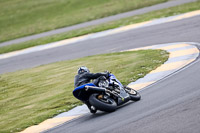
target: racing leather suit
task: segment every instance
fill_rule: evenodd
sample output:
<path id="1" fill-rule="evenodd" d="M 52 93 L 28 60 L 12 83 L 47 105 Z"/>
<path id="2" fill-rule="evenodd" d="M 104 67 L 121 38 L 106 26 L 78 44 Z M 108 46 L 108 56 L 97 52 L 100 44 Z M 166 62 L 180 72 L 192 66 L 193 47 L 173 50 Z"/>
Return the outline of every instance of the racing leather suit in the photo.
<path id="1" fill-rule="evenodd" d="M 109 75 L 109 73 L 97 73 L 93 74 L 95 73 L 84 72 L 84 73 L 76 75 L 75 78 L 74 82 L 74 86 L 75 88 L 84 84 L 85 84 L 89 83 L 92 79 L 96 79 L 100 77 L 101 76 L 103 76 L 108 77 Z"/>
<path id="2" fill-rule="evenodd" d="M 76 75 L 75 78 L 74 83 L 74 87 L 77 88 L 77 87 L 85 84 L 90 83 L 91 80 L 93 79 L 97 79 L 102 76 L 105 76 L 107 78 L 109 77 L 109 73 L 108 72 L 106 73 L 97 73 L 93 74 L 95 73 L 84 72 L 84 73 Z M 96 112 L 97 111 L 92 109 L 90 104 L 89 101 L 83 101 L 88 107 L 91 113 L 92 113 Z"/>

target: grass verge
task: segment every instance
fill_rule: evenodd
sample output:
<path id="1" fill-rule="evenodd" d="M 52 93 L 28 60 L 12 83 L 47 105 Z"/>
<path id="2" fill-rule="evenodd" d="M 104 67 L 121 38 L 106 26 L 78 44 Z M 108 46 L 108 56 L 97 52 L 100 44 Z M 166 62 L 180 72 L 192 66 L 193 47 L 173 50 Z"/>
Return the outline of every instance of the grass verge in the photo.
<path id="1" fill-rule="evenodd" d="M 198 2 L 195 2 L 178 6 L 170 8 L 157 11 L 150 12 L 145 14 L 131 17 L 103 24 L 80 29 L 64 33 L 56 35 L 46 37 L 30 41 L 25 42 L 18 44 L 8 46 L 0 47 L 0 54 L 7 53 L 13 51 L 19 50 L 31 47 L 45 44 L 61 40 L 79 36 L 91 33 L 99 32 L 102 31 L 119 27 L 131 24 L 136 23 L 142 22 L 150 20 L 157 18 L 166 17 L 174 15 L 183 13 L 200 9 L 200 0 L 196 1 Z"/>
<path id="2" fill-rule="evenodd" d="M 17 38 L 42 32 L 51 30 L 76 24 L 108 16 L 140 8 L 153 5 L 164 2 L 169 1 L 167 0 L 109 0 L 52 0 L 14 0 L 16 1 L 10 0 L 1 0 L 0 9 L 0 42 Z"/>
<path id="3" fill-rule="evenodd" d="M 91 72 L 98 72 L 106 70 L 112 71 L 121 82 L 126 85 L 131 82 L 143 77 L 148 73 L 156 68 L 162 64 L 167 60 L 169 55 L 166 51 L 160 50 L 140 50 L 138 51 L 120 52 L 108 54 L 99 55 L 91 56 L 69 61 L 65 61 L 41 66 L 34 68 L 1 75 L 0 78 L 0 132 L 17 132 L 22 130 L 28 127 L 39 123 L 58 114 L 69 110 L 76 106 L 82 103 L 72 96 L 74 77 L 79 66 L 85 65 L 90 68 Z"/>

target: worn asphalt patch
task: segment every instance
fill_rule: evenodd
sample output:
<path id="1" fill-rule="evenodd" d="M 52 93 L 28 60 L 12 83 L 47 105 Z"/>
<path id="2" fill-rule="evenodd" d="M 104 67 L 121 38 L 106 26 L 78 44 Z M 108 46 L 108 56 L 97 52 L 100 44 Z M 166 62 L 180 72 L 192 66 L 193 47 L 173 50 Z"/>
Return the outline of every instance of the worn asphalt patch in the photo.
<path id="1" fill-rule="evenodd" d="M 136 81 L 129 84 L 128 86 L 137 90 L 142 90 L 140 89 L 146 88 L 156 82 L 170 75 L 184 67 L 188 65 L 197 59 L 199 55 L 199 50 L 196 45 L 200 45 L 198 43 L 188 42 L 180 42 L 176 43 L 172 43 L 156 45 L 141 48 L 133 49 L 128 50 L 131 51 L 141 50 L 152 49 L 160 49 L 165 50 L 169 52 L 169 59 L 162 65 L 156 69 L 152 71 L 143 78 L 139 79 Z M 75 108 L 67 112 L 61 114 L 53 118 L 46 120 L 40 124 L 28 128 L 21 132 L 24 133 L 32 133 L 41 132 L 60 125 L 66 122 L 74 119 L 84 115 L 84 114 L 89 113 L 89 111 L 85 105 L 83 105 Z"/>

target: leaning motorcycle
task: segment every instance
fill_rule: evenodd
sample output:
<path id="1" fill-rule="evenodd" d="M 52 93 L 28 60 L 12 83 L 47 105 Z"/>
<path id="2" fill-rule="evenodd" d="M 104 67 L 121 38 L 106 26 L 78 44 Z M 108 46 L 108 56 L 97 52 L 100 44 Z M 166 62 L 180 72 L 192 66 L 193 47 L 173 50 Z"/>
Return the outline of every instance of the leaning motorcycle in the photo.
<path id="1" fill-rule="evenodd" d="M 103 76 L 97 79 L 95 79 L 93 83 L 91 83 L 85 84 L 74 89 L 73 94 L 76 98 L 84 102 L 84 103 L 89 102 L 89 103 L 94 111 L 90 112 L 92 113 L 96 113 L 97 110 L 99 110 L 107 112 L 112 112 L 116 110 L 118 106 L 119 106 L 126 103 L 131 100 L 133 101 L 137 101 L 141 99 L 141 97 L 139 93 L 135 90 L 133 89 L 122 85 L 118 79 L 116 78 L 114 74 L 110 73 L 109 76 L 109 78 L 107 78 Z"/>

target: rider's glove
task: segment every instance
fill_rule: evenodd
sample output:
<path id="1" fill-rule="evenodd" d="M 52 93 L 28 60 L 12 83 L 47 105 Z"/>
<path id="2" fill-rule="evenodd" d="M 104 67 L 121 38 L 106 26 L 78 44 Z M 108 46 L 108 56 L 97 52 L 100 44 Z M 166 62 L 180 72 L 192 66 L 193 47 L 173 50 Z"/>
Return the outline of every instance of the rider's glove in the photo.
<path id="1" fill-rule="evenodd" d="M 109 78 L 110 76 L 110 72 L 109 71 L 105 71 L 106 75 L 106 78 Z"/>

